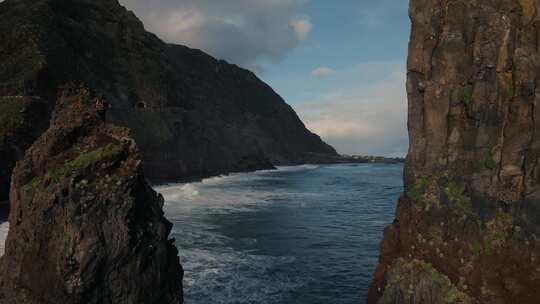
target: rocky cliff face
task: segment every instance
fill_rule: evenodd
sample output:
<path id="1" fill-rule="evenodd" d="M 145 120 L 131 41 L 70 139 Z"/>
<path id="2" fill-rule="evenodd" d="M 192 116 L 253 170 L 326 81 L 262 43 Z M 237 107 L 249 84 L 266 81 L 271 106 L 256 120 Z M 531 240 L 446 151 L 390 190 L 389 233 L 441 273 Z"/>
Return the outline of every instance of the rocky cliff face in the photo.
<path id="1" fill-rule="evenodd" d="M 0 96 L 37 96 L 47 103 L 50 114 L 59 87 L 70 82 L 80 82 L 110 101 L 109 121 L 132 129 L 142 152 L 147 173 L 154 181 L 188 178 L 270 167 L 274 164 L 293 164 L 317 160 L 319 155 L 335 157 L 337 153 L 316 135 L 308 131 L 292 109 L 270 88 L 249 71 L 213 58 L 200 51 L 181 46 L 167 44 L 145 30 L 141 22 L 115 0 L 6 0 L 0 4 L 0 77 Z M 47 114 L 27 120 L 27 124 L 48 124 Z M 17 150 L 24 151 L 28 146 L 26 142 L 15 146 Z M 2 170 L 11 172 L 15 157 Z"/>
<path id="2" fill-rule="evenodd" d="M 54 120 L 51 128 L 38 139 L 15 169 L 12 180 L 10 225 L 5 254 L 0 260 L 0 302 L 24 304 L 63 303 L 182 303 L 182 271 L 173 241 L 168 239 L 172 225 L 164 218 L 162 210 L 163 200 L 145 181 L 137 149 L 127 130 L 103 123 L 92 108 L 93 99 L 87 90 L 73 87 L 66 90 L 57 103 Z"/>
<path id="3" fill-rule="evenodd" d="M 406 192 L 399 203 L 395 222 L 387 229 L 381 247 L 381 258 L 370 293 L 369 303 L 537 303 L 540 296 L 540 270 L 538 262 L 540 255 L 540 132 L 540 58 L 539 54 L 540 2 L 533 0 L 472 0 L 466 1 L 412 0 L 409 8 L 413 25 L 408 62 L 409 127 L 411 142 L 406 168 Z"/>
<path id="4" fill-rule="evenodd" d="M 38 97 L 5 97 L 0 96 L 0 204 L 9 197 L 9 190 L 11 171 L 15 166 L 16 161 L 23 158 L 25 152 L 39 135 L 47 129 L 48 121 L 44 120 L 43 117 L 48 117 L 49 109 L 49 105 Z"/>

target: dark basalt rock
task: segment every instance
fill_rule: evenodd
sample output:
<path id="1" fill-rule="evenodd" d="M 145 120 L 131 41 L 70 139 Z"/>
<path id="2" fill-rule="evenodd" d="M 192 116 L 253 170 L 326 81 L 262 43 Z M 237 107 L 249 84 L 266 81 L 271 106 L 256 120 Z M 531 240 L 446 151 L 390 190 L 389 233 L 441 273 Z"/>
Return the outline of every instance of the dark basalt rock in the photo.
<path id="1" fill-rule="evenodd" d="M 410 10 L 412 26 L 408 63 L 409 128 L 411 143 L 405 171 L 406 192 L 399 203 L 395 221 L 386 231 L 381 247 L 381 256 L 369 297 L 369 303 L 537 303 L 540 298 L 540 268 L 537 261 L 540 256 L 540 180 L 539 176 L 540 150 L 540 115 L 540 58 L 538 50 L 539 16 L 540 2 L 532 0 L 480 0 L 460 1 L 412 0 Z"/>
<path id="2" fill-rule="evenodd" d="M 314 134 L 308 131 L 290 106 L 277 94 L 251 72 L 211 57 L 200 51 L 177 45 L 166 44 L 152 34 L 147 32 L 134 14 L 118 4 L 117 0 L 5 0 L 0 6 L 0 96 L 23 95 L 36 95 L 53 107 L 58 88 L 67 83 L 80 82 L 111 102 L 109 122 L 130 128 L 141 150 L 148 177 L 154 181 L 189 179 L 236 171 L 271 168 L 275 165 L 297 164 L 320 159 L 312 155 L 322 155 L 322 159 L 337 156 L 336 151 Z M 13 165 L 6 165 L 0 168 L 9 174 Z M 48 124 L 48 115 L 42 115 L 40 123 Z M 19 150 L 25 151 L 26 145 L 17 145 Z M 26 124 L 34 124 L 36 120 L 26 120 Z M 11 164 L 18 158 L 12 157 Z"/>
<path id="3" fill-rule="evenodd" d="M 25 152 L 39 135 L 47 129 L 48 122 L 43 120 L 43 117 L 48 117 L 49 109 L 49 105 L 38 97 L 28 97 L 13 96 L 9 97 L 0 97 L 0 205 L 3 205 L 2 201 L 6 201 L 9 196 L 9 188 L 11 175 L 11 171 L 15 166 L 16 161 L 23 158 Z"/>
<path id="4" fill-rule="evenodd" d="M 34 304 L 57 303 L 93 303 L 97 304 L 130 303 L 182 303 L 182 270 L 173 240 L 168 239 L 172 225 L 163 217 L 163 199 L 146 182 L 138 152 L 128 130 L 103 123 L 92 107 L 94 101 L 87 89 L 71 87 L 59 98 L 52 125 L 32 146 L 14 170 L 11 192 L 10 229 L 6 244 L 5 254 L 0 260 L 0 303 Z"/>

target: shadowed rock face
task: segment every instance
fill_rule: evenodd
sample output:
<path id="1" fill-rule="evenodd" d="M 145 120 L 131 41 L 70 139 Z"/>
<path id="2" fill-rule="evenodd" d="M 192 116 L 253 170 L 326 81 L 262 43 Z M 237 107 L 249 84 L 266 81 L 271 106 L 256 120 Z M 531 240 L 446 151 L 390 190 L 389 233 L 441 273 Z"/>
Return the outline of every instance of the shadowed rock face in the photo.
<path id="1" fill-rule="evenodd" d="M 47 129 L 48 123 L 43 117 L 48 117 L 49 109 L 48 103 L 36 97 L 0 97 L 0 204 L 9 197 L 9 190 L 11 171 L 15 166 L 16 161 L 23 158 L 25 152 L 39 135 Z"/>
<path id="2" fill-rule="evenodd" d="M 127 130 L 103 123 L 92 108 L 93 100 L 86 89 L 70 88 L 59 98 L 52 126 L 32 146 L 14 170 L 11 192 L 10 232 L 7 239 L 5 255 L 0 259 L 0 302 L 21 304 L 68 303 L 175 303 L 182 303 L 182 270 L 173 241 L 168 239 L 172 225 L 164 218 L 162 209 L 163 199 L 146 183 L 137 149 Z"/>
<path id="3" fill-rule="evenodd" d="M 115 0 L 6 0 L 0 4 L 0 58 L 5 58 L 0 63 L 0 96 L 21 95 L 38 95 L 49 104 L 49 109 L 53 108 L 58 87 L 71 82 L 81 82 L 112 103 L 108 118 L 110 122 L 130 128 L 141 150 L 148 177 L 154 181 L 200 177 L 235 171 L 270 168 L 274 165 L 295 164 L 338 156 L 336 152 L 316 135 L 308 131 L 290 106 L 268 86 L 249 71 L 213 58 L 200 51 L 177 45 L 166 44 L 151 33 L 146 32 L 141 22 Z M 48 123 L 48 115 L 42 115 L 42 122 Z M 8 166 L 4 170 L 9 173 L 13 166 Z M 18 145 L 23 152 L 28 146 Z"/>
<path id="4" fill-rule="evenodd" d="M 540 269 L 537 264 L 540 253 L 540 174 L 538 165 L 540 160 L 540 95 L 539 16 L 540 2 L 532 0 L 484 0 L 456 1 L 412 0 L 410 6 L 412 26 L 408 65 L 409 128 L 411 143 L 405 172 L 406 192 L 399 203 L 395 221 L 386 231 L 381 247 L 381 258 L 370 293 L 369 303 L 459 303 L 537 303 L 540 296 Z"/>

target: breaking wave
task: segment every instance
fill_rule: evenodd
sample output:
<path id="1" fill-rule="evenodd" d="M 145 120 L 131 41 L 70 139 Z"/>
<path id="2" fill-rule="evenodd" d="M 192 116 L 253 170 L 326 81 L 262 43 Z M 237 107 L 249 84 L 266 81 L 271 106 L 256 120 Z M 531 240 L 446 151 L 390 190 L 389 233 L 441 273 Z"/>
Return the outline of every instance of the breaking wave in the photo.
<path id="1" fill-rule="evenodd" d="M 384 227 L 393 219 L 394 205 L 402 189 L 402 166 L 348 165 L 279 167 L 275 170 L 234 174 L 206 179 L 195 183 L 170 185 L 156 188 L 165 198 L 165 213 L 173 225 L 173 232 L 185 272 L 184 282 L 185 302 L 189 304 L 256 304 L 291 303 L 300 304 L 323 303 L 358 303 L 364 300 L 378 256 L 378 246 Z"/>
<path id="2" fill-rule="evenodd" d="M 3 222 L 5 223 L 0 224 L 0 255 L 1 257 L 4 253 L 5 249 L 5 240 L 6 240 L 9 229 L 9 223 L 7 222 Z"/>

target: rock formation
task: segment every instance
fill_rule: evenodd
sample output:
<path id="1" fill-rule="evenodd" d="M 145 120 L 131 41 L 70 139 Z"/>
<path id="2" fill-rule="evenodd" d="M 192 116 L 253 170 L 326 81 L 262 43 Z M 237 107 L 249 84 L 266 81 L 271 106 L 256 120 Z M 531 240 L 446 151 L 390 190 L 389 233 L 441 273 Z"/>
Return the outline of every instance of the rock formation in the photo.
<path id="1" fill-rule="evenodd" d="M 408 64 L 409 131 L 411 144 L 405 171 L 406 191 L 399 203 L 395 221 L 386 231 L 381 247 L 381 256 L 369 297 L 370 303 L 537 303 L 540 298 L 540 233 L 540 119 L 540 58 L 539 54 L 540 2 L 533 0 L 470 0 L 464 1 L 412 0 L 410 4 L 412 27 Z"/>
<path id="2" fill-rule="evenodd" d="M 48 117 L 49 107 L 47 103 L 36 97 L 0 96 L 0 204 L 9 197 L 9 190 L 11 171 L 15 166 L 16 161 L 23 158 L 25 152 L 39 135 L 47 129 L 48 121 L 44 120 L 43 117 Z"/>
<path id="3" fill-rule="evenodd" d="M 5 0 L 0 6 L 0 96 L 37 96 L 47 103 L 49 111 L 53 109 L 55 97 L 59 87 L 70 82 L 80 82 L 111 102 L 110 121 L 132 129 L 143 156 L 147 175 L 154 181 L 208 176 L 229 172 L 271 167 L 278 164 L 293 164 L 318 161 L 319 157 L 337 157 L 336 152 L 316 135 L 308 131 L 290 106 L 277 94 L 251 72 L 211 57 L 200 51 L 177 45 L 166 44 L 154 35 L 145 31 L 143 24 L 115 0 Z M 17 156 L 13 156 L 7 165 L 1 164 L 0 170 L 10 173 Z M 24 151 L 27 147 L 26 142 L 15 145 L 17 150 Z M 40 125 L 49 121 L 47 115 L 41 115 Z M 0 182 L 6 189 L 5 174 Z M 36 123 L 35 117 L 27 123 Z M 0 150 L 5 149 L 1 141 Z"/>
<path id="4" fill-rule="evenodd" d="M 102 123 L 93 107 L 94 100 L 88 90 L 71 86 L 58 99 L 52 125 L 32 146 L 14 170 L 10 199 L 11 204 L 10 227 L 5 254 L 0 260 L 0 303 L 34 304 L 57 303 L 93 303 L 97 304 L 130 303 L 182 303 L 182 270 L 173 241 L 168 239 L 172 225 L 164 218 L 162 209 L 163 199 L 146 182 L 136 146 L 129 136 L 129 130 Z"/>

